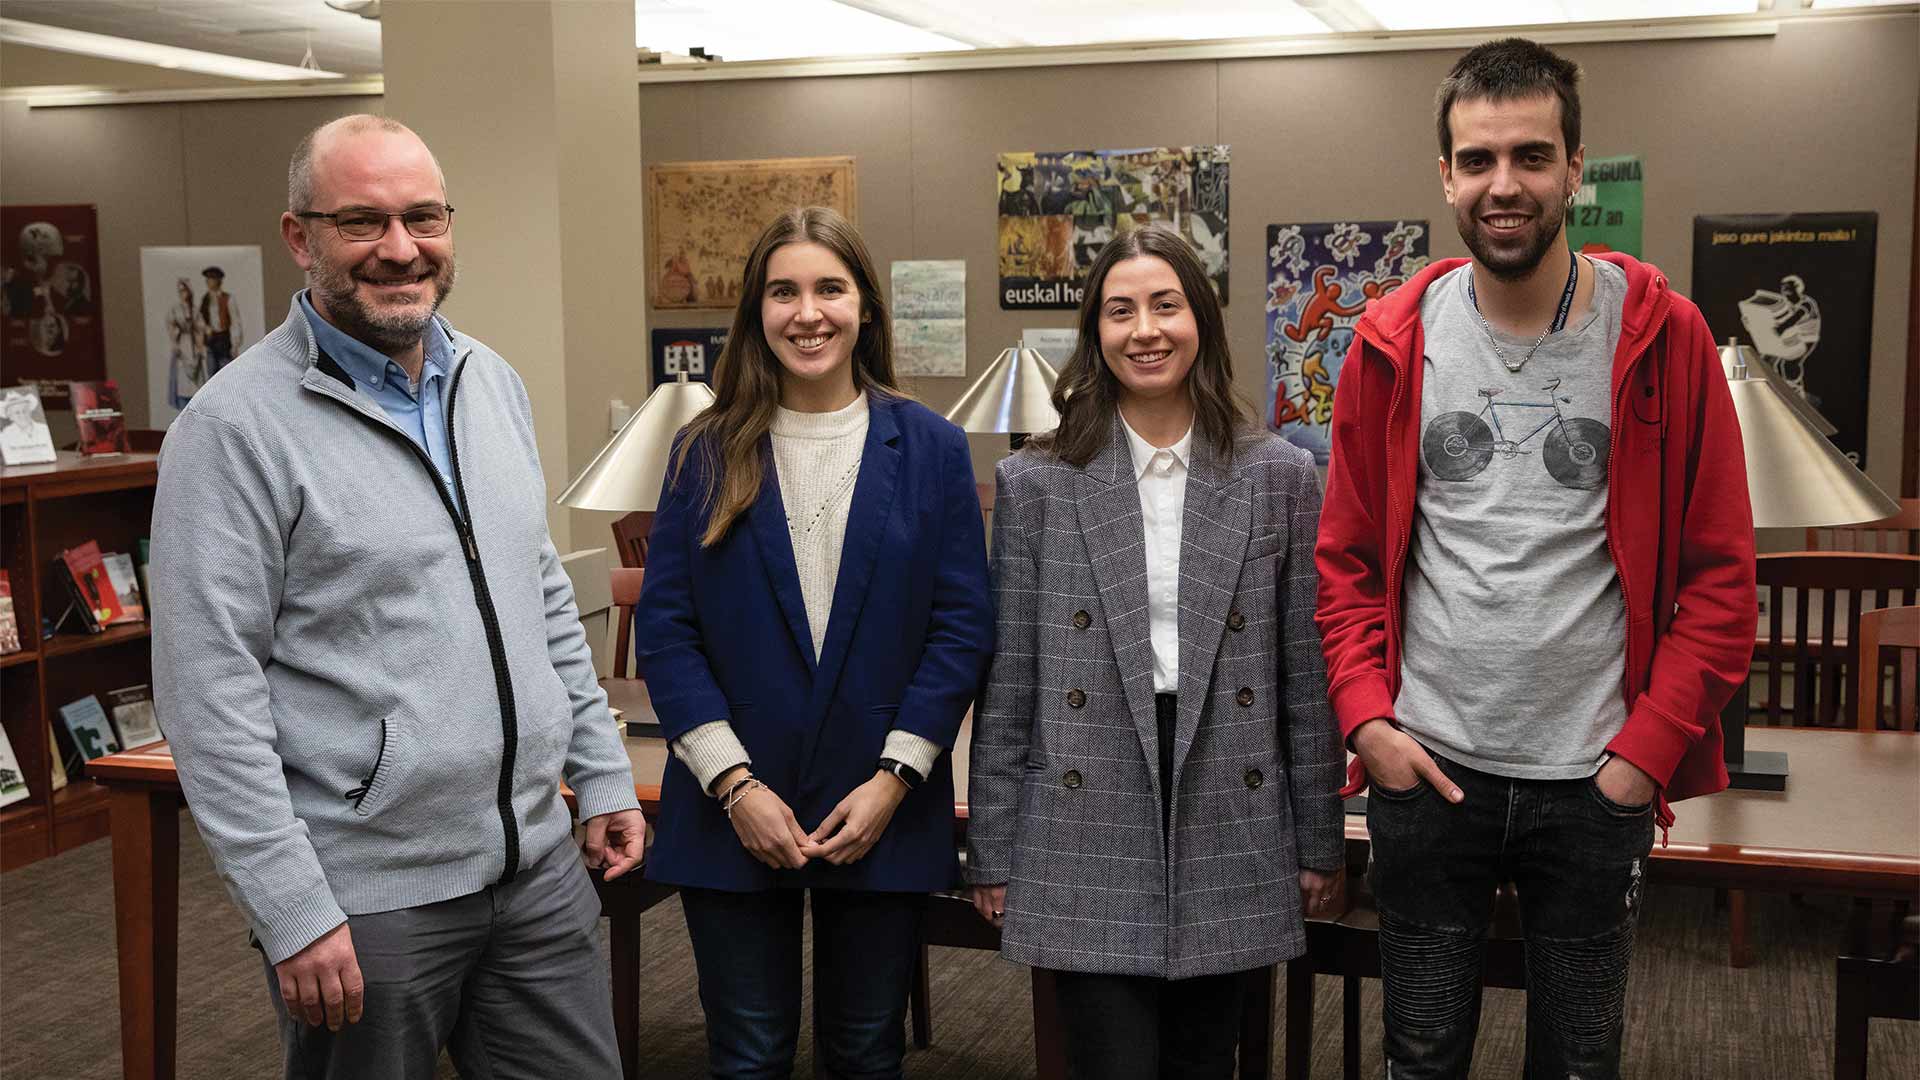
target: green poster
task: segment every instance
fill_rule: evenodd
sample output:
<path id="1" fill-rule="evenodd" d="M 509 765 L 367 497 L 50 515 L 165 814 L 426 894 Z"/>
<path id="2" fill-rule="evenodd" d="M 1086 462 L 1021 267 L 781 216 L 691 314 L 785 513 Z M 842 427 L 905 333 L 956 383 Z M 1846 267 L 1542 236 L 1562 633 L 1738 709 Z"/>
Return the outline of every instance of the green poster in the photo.
<path id="1" fill-rule="evenodd" d="M 1643 197 L 1642 184 L 1642 163 L 1637 155 L 1586 160 L 1581 186 L 1568 213 L 1568 237 L 1574 250 L 1588 253 L 1618 251 L 1640 258 L 1642 251 Z"/>

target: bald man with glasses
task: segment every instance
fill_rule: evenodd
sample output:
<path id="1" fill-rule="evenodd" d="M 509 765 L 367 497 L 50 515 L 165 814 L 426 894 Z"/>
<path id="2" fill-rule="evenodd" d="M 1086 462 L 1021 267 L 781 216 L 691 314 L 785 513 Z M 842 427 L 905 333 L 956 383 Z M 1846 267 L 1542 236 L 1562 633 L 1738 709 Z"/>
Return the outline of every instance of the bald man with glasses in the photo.
<path id="1" fill-rule="evenodd" d="M 563 779 L 577 793 L 587 863 L 615 878 L 638 865 L 646 840 L 627 757 L 600 690 L 569 583 L 546 529 L 546 498 L 526 389 L 504 359 L 436 314 L 455 283 L 452 211 L 434 155 L 412 131 L 390 119 L 360 114 L 315 129 L 293 153 L 282 238 L 308 279 L 285 322 L 199 390 L 167 433 L 155 500 L 152 563 L 168 583 L 168 603 L 153 615 L 154 690 L 198 827 L 265 960 L 289 1077 L 433 1077 L 443 1047 L 466 1077 L 618 1076 L 609 984 L 597 932 L 598 902 L 559 789 Z"/>

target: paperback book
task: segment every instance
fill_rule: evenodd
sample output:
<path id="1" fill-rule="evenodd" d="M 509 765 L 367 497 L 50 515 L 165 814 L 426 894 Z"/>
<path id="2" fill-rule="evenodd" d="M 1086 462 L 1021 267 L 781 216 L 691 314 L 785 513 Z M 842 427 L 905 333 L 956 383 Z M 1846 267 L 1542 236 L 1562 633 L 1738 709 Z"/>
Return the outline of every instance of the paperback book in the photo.
<path id="1" fill-rule="evenodd" d="M 98 698 L 89 694 L 59 707 L 60 712 L 72 741 L 73 749 L 81 764 L 121 750 L 108 717 Z"/>
<path id="2" fill-rule="evenodd" d="M 11 592 L 11 584 L 6 570 L 0 568 L 0 656 L 21 651 L 22 645 L 19 633 L 18 621 Z"/>
<path id="3" fill-rule="evenodd" d="M 108 624 L 113 625 L 143 621 L 146 617 L 143 594 L 138 582 L 133 561 L 130 555 L 123 553 L 107 553 L 102 556 L 102 563 L 121 603 L 122 611 L 120 615 L 110 620 Z"/>
<path id="4" fill-rule="evenodd" d="M 5 806 L 26 799 L 30 794 L 19 762 L 4 728 L 0 726 L 0 806 Z"/>
<path id="5" fill-rule="evenodd" d="M 0 462 L 8 466 L 54 462 L 58 458 L 38 391 L 31 386 L 14 386 L 0 392 Z"/>
<path id="6" fill-rule="evenodd" d="M 79 434 L 79 451 L 87 457 L 128 453 L 129 440 L 117 382 L 110 380 L 100 381 L 75 381 L 70 384 L 70 394 Z"/>
<path id="7" fill-rule="evenodd" d="M 81 614 L 89 632 L 96 632 L 118 620 L 123 612 L 117 592 L 107 571 L 97 541 L 88 541 L 81 545 L 61 552 L 58 562 L 74 599 L 74 606 Z"/>
<path id="8" fill-rule="evenodd" d="M 106 706 L 110 713 L 121 747 L 132 750 L 158 741 L 164 737 L 157 722 L 151 690 L 147 683 L 109 691 L 105 694 Z"/>

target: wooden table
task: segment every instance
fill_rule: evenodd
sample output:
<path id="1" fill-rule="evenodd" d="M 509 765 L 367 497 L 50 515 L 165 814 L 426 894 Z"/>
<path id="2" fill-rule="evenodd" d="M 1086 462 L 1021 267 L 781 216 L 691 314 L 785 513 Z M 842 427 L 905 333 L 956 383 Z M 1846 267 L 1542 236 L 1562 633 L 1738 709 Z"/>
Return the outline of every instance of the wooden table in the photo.
<path id="1" fill-rule="evenodd" d="M 1920 886 L 1920 736 L 1910 733 L 1755 728 L 1747 735 L 1756 748 L 1792 752 L 1795 772 L 1785 792 L 1733 791 L 1681 803 L 1668 846 L 1655 846 L 1650 869 L 1660 880 L 1719 887 L 1912 898 Z M 169 748 L 164 743 L 103 757 L 89 764 L 89 774 L 110 788 L 124 1077 L 151 1080 L 174 1077 L 176 1043 L 179 813 L 184 801 Z M 668 751 L 658 740 L 627 740 L 643 806 L 658 810 L 658 784 Z M 964 812 L 967 742 L 964 731 L 956 757 L 956 796 Z M 651 713 L 643 691 L 617 691 L 629 717 Z M 1347 818 L 1348 841 L 1366 842 L 1364 817 Z"/>

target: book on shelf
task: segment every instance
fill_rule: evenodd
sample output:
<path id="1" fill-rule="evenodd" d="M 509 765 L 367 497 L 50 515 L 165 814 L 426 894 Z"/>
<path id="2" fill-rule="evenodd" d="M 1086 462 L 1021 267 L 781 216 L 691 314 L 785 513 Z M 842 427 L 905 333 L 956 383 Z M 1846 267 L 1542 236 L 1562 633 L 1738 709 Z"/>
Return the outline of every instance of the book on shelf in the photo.
<path id="1" fill-rule="evenodd" d="M 70 737 L 74 754 L 81 764 L 120 750 L 111 722 L 96 695 L 87 694 L 60 707 L 60 712 Z"/>
<path id="2" fill-rule="evenodd" d="M 60 743 L 56 740 L 50 719 L 44 728 L 50 761 L 50 791 L 59 791 L 68 785 L 68 775 Z"/>
<path id="3" fill-rule="evenodd" d="M 129 451 L 129 439 L 118 386 L 113 380 L 99 381 L 74 381 L 70 383 L 70 396 L 79 434 L 79 451 L 86 456 L 122 455 Z"/>
<path id="4" fill-rule="evenodd" d="M 88 632 L 95 633 L 119 619 L 123 610 L 112 581 L 105 567 L 98 543 L 90 540 L 76 547 L 62 551 L 56 562 L 74 600 L 73 608 L 79 612 Z"/>
<path id="5" fill-rule="evenodd" d="M 135 559 L 137 583 L 150 619 L 153 606 L 153 596 L 150 589 L 150 576 L 148 567 L 150 560 L 150 538 L 142 537 L 137 542 Z"/>
<path id="6" fill-rule="evenodd" d="M 146 614 L 142 591 L 139 586 L 132 557 L 124 553 L 104 553 L 102 557 L 102 563 L 121 603 L 122 613 L 109 621 L 108 625 L 145 621 Z"/>
<path id="7" fill-rule="evenodd" d="M 9 466 L 55 462 L 57 456 L 40 397 L 36 389 L 30 386 L 14 386 L 0 392 L 0 462 Z"/>
<path id="8" fill-rule="evenodd" d="M 22 645 L 19 633 L 18 621 L 11 592 L 11 586 L 7 571 L 0 569 L 0 656 L 21 651 Z"/>
<path id="9" fill-rule="evenodd" d="M 151 690 L 147 683 L 106 692 L 105 700 L 122 748 L 131 749 L 147 745 L 161 740 L 163 735 L 157 722 Z"/>
<path id="10" fill-rule="evenodd" d="M 19 762 L 14 752 L 4 727 L 0 727 L 0 806 L 6 806 L 29 797 L 29 790 Z"/>

